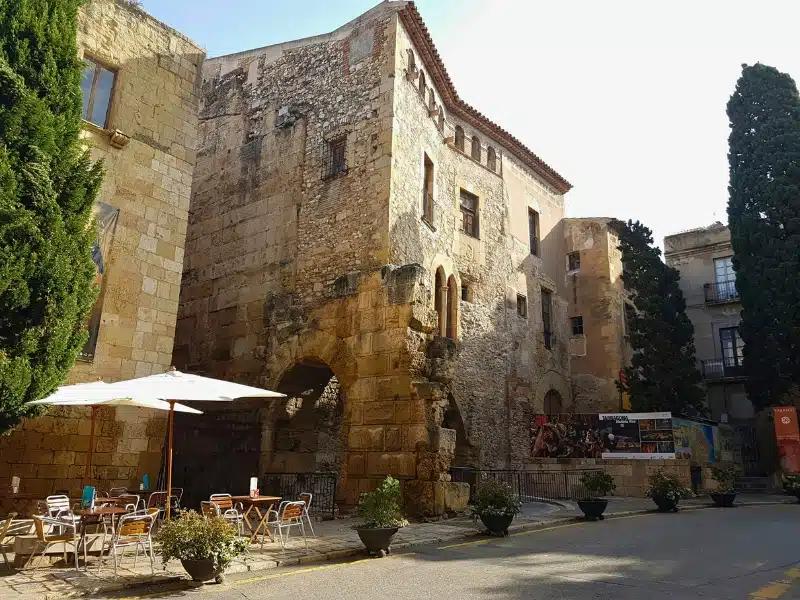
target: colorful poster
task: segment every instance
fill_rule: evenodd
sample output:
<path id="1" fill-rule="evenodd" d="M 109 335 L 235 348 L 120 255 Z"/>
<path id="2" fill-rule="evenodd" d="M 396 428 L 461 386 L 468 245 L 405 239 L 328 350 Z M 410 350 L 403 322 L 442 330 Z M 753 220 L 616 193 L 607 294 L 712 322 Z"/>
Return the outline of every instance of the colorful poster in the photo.
<path id="1" fill-rule="evenodd" d="M 715 463 L 719 460 L 718 456 L 716 427 L 711 424 L 694 421 L 686 419 L 673 418 L 673 434 L 675 442 L 675 450 L 676 458 L 690 459 L 697 463 Z"/>
<path id="2" fill-rule="evenodd" d="M 780 459 L 781 470 L 785 473 L 800 473 L 800 431 L 798 427 L 797 409 L 793 406 L 773 407 L 774 424 Z"/>

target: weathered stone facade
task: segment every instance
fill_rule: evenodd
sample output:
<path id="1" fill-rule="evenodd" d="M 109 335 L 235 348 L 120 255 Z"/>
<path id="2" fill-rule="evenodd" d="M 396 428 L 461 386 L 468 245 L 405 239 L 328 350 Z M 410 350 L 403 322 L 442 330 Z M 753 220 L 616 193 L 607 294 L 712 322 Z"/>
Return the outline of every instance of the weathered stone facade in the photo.
<path id="1" fill-rule="evenodd" d="M 530 444 L 526 419 L 543 410 L 545 393 L 558 394 L 566 411 L 572 406 L 564 276 L 563 197 L 570 185 L 516 140 L 459 99 L 412 3 L 387 1 L 330 34 L 208 60 L 204 70 L 198 162 L 194 180 L 174 360 L 179 367 L 285 391 L 291 399 L 262 408 L 261 472 L 319 469 L 340 455 L 340 501 L 349 505 L 387 473 L 406 479 L 405 490 L 413 505 L 423 512 L 441 512 L 464 500 L 458 484 L 450 484 L 446 469 L 454 462 L 479 467 L 520 467 Z M 339 413 L 317 401 L 331 373 L 338 383 Z M 463 193 L 474 210 L 471 235 L 461 231 Z M 326 438 L 318 444 L 307 433 L 316 427 Z M 285 434 L 299 415 L 296 435 Z M 531 243 L 528 220 L 538 228 Z M 302 404 L 313 401 L 316 417 Z M 545 334 L 544 313 L 551 325 Z"/>
<path id="2" fill-rule="evenodd" d="M 84 136 L 92 148 L 92 157 L 105 160 L 106 174 L 98 200 L 118 211 L 107 252 L 103 257 L 102 294 L 97 307 L 99 330 L 92 357 L 77 362 L 68 377 L 68 384 L 101 379 L 111 381 L 163 372 L 171 363 L 173 340 L 177 313 L 192 176 L 195 161 L 199 82 L 205 52 L 190 40 L 122 0 L 91 0 L 81 10 L 78 37 L 80 53 L 116 74 L 107 117 L 104 124 L 85 123 Z M 18 430 L 0 440 L 0 480 L 15 475 L 22 477 L 22 492 L 40 497 L 62 488 L 78 493 L 85 467 L 90 423 L 88 409 L 50 409 L 49 416 L 24 422 Z M 94 457 L 96 484 L 136 486 L 144 473 L 157 477 L 166 419 L 156 411 L 121 409 L 100 411 Z"/>
<path id="3" fill-rule="evenodd" d="M 566 296 L 569 303 L 571 366 L 575 413 L 617 412 L 627 408 L 616 386 L 620 370 L 629 363 L 631 351 L 625 335 L 625 293 L 622 278 L 622 265 L 618 237 L 608 228 L 609 218 L 574 218 L 564 220 L 565 243 Z"/>

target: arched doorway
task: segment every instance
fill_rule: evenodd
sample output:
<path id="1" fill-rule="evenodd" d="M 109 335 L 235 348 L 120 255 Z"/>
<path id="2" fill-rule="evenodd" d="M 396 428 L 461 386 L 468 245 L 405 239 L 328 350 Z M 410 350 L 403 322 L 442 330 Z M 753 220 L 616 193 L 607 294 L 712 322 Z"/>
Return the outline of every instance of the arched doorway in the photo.
<path id="1" fill-rule="evenodd" d="M 456 439 L 455 454 L 452 467 L 474 467 L 476 462 L 475 450 L 468 442 L 466 430 L 460 411 L 453 396 L 448 394 L 449 404 L 444 414 L 441 427 L 447 429 L 453 429 L 456 433 Z"/>
<path id="2" fill-rule="evenodd" d="M 563 412 L 563 403 L 561 395 L 556 389 L 551 389 L 544 395 L 544 414 L 558 414 Z"/>

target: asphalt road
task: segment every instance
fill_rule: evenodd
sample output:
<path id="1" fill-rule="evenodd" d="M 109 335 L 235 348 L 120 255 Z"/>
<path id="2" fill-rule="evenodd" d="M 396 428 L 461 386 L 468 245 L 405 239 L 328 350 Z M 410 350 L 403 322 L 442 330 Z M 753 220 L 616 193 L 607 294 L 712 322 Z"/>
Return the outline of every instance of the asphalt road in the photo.
<path id="1" fill-rule="evenodd" d="M 280 599 L 285 600 L 372 600 L 380 597 L 395 600 L 446 600 L 598 599 L 631 600 L 671 598 L 683 599 L 741 599 L 748 600 L 800 598 L 800 506 L 789 505 L 687 511 L 676 514 L 648 514 L 590 523 L 579 523 L 520 533 L 506 538 L 439 546 L 419 547 L 410 552 L 383 559 L 369 559 L 346 563 L 317 565 L 252 576 L 230 577 L 227 583 L 166 595 L 198 600 Z"/>

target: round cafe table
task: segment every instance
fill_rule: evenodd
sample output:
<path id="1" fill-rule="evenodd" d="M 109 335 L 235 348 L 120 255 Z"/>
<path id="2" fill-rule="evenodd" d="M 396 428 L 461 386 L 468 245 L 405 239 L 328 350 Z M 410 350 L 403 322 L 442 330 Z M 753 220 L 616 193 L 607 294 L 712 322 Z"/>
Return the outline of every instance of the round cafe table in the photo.
<path id="1" fill-rule="evenodd" d="M 104 516 L 111 516 L 111 520 L 112 534 L 115 529 L 115 524 L 114 520 L 116 516 L 126 514 L 128 511 L 124 508 L 116 506 L 104 506 L 91 509 L 77 509 L 73 510 L 73 514 L 80 517 L 80 532 L 81 544 L 86 545 L 86 529 L 87 525 L 94 525 L 99 524 Z M 102 547 L 101 549 L 101 558 L 102 556 Z"/>
<path id="2" fill-rule="evenodd" d="M 265 533 L 269 536 L 270 540 L 274 542 L 274 539 L 267 525 L 267 518 L 275 503 L 280 501 L 282 497 L 268 496 L 260 496 L 252 497 L 248 495 L 243 495 L 239 496 L 231 496 L 232 502 L 241 502 L 249 505 L 247 510 L 244 515 L 244 521 L 252 533 L 251 538 L 252 543 L 260 532 Z M 257 524 L 254 529 L 250 519 L 257 520 Z M 267 507 L 262 514 L 260 507 Z M 250 513 L 254 513 L 253 517 Z"/>

